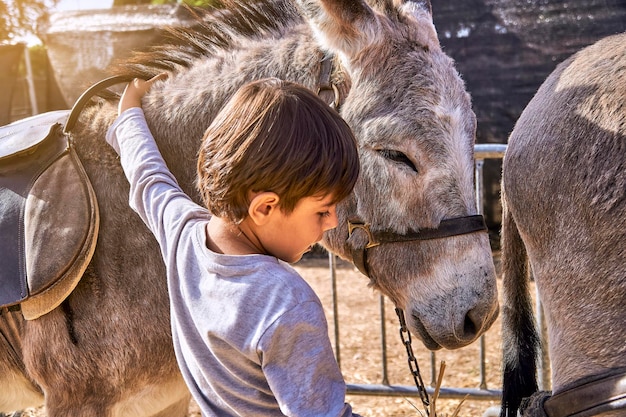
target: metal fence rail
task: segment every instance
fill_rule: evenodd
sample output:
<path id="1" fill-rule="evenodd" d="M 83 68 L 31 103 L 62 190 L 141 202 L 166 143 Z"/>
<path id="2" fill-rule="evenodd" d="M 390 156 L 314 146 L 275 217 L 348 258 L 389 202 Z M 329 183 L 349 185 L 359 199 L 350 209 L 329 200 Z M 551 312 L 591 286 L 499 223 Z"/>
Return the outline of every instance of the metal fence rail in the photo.
<path id="1" fill-rule="evenodd" d="M 400 397 L 420 397 L 416 386 L 394 385 L 389 384 L 388 372 L 385 314 L 385 297 L 380 295 L 381 339 L 381 354 L 382 380 L 380 384 L 353 384 L 347 383 L 347 393 L 357 395 Z M 467 400 L 500 400 L 502 391 L 498 389 L 488 389 L 486 381 L 485 368 L 485 343 L 484 336 L 481 336 L 479 341 L 480 345 L 480 379 L 479 388 L 474 389 L 468 388 L 461 388 L 441 387 L 438 398 L 455 399 L 462 399 L 467 396 Z M 502 159 L 506 148 L 505 144 L 475 144 L 475 179 L 477 208 L 479 214 L 483 214 L 484 187 L 483 182 L 484 159 Z M 338 299 L 336 269 L 336 256 L 329 252 L 329 265 L 331 280 L 331 287 L 335 348 L 335 354 L 340 367 L 341 361 L 339 326 Z M 428 394 L 433 394 L 435 382 L 436 354 L 431 352 L 430 368 L 433 379 L 427 388 Z"/>

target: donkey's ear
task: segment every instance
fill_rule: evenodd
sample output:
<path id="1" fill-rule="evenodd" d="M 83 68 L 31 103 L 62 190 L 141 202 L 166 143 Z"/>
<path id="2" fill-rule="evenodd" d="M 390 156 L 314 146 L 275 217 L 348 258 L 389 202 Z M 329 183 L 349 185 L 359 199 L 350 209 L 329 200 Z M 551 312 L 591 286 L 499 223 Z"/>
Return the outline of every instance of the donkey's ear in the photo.
<path id="1" fill-rule="evenodd" d="M 377 42 L 382 34 L 379 18 L 364 0 L 296 0 L 302 12 L 321 44 L 331 50 L 345 55 L 348 59 L 354 57 L 367 46 Z"/>
<path id="2" fill-rule="evenodd" d="M 440 48 L 437 33 L 433 22 L 431 2 L 428 0 L 399 0 L 398 7 L 404 15 L 408 17 L 416 23 L 414 27 L 418 28 L 418 34 L 416 38 L 422 43 L 430 48 Z"/>
<path id="3" fill-rule="evenodd" d="M 414 12 L 414 13 L 418 11 L 422 13 L 426 12 L 432 19 L 432 8 L 430 0 L 402 0 L 398 3 L 402 5 L 409 6 Z"/>

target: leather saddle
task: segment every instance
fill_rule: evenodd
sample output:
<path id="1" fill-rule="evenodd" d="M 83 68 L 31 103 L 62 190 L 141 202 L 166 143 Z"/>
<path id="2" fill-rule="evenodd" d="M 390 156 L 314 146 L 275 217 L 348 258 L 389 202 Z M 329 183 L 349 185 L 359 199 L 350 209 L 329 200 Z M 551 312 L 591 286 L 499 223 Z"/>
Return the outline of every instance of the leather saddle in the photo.
<path id="1" fill-rule="evenodd" d="M 21 310 L 25 320 L 35 319 L 55 309 L 75 288 L 90 262 L 95 250 L 99 227 L 99 212 L 95 194 L 89 179 L 75 150 L 69 133 L 86 103 L 100 90 L 129 79 L 122 77 L 111 77 L 94 85 L 79 98 L 72 110 L 54 111 L 34 116 L 0 127 L 0 309 Z"/>

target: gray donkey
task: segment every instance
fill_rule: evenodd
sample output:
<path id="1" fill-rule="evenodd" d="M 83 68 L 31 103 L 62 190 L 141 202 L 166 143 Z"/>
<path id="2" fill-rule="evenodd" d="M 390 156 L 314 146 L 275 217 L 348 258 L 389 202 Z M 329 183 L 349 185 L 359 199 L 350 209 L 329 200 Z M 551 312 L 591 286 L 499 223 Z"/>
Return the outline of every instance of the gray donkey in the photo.
<path id="1" fill-rule="evenodd" d="M 170 77 L 144 97 L 144 112 L 165 160 L 185 191 L 195 197 L 196 154 L 202 134 L 225 101 L 246 81 L 271 76 L 292 80 L 320 92 L 331 92 L 335 106 L 354 131 L 359 143 L 362 174 L 353 194 L 338 209 L 340 226 L 323 238 L 326 248 L 359 266 L 369 277 L 370 283 L 406 312 L 408 328 L 431 349 L 458 348 L 472 342 L 490 327 L 498 313 L 495 272 L 487 233 L 476 215 L 473 175 L 476 119 L 465 87 L 451 60 L 440 48 L 428 1 L 374 1 L 372 7 L 362 0 L 302 0 L 296 5 L 284 0 L 248 1 L 224 1 L 224 8 L 200 15 L 197 27 L 172 32 L 173 39 L 121 64 L 116 73 L 147 78 L 166 70 Z M 173 355 L 165 274 L 156 243 L 137 216 L 128 209 L 128 186 L 115 153 L 104 141 L 105 132 L 115 118 L 117 100 L 104 98 L 84 111 L 72 133 L 75 146 L 92 183 L 100 205 L 101 230 L 93 258 L 80 283 L 62 306 L 34 320 L 25 321 L 20 312 L 2 310 L 0 324 L 0 410 L 8 411 L 44 403 L 49 417 L 84 416 L 114 417 L 184 416 L 190 399 Z"/>
<path id="2" fill-rule="evenodd" d="M 510 137 L 503 164 L 503 201 L 502 250 L 505 300 L 503 304 L 504 359 L 503 416 L 515 416 L 523 397 L 529 397 L 538 390 L 535 378 L 539 340 L 533 321 L 533 308 L 528 289 L 529 271 L 534 276 L 546 318 L 552 371 L 552 397 L 547 393 L 537 393 L 523 405 L 523 416 L 626 416 L 626 33 L 606 38 L 580 51 L 558 66 L 540 88 L 519 119 Z"/>

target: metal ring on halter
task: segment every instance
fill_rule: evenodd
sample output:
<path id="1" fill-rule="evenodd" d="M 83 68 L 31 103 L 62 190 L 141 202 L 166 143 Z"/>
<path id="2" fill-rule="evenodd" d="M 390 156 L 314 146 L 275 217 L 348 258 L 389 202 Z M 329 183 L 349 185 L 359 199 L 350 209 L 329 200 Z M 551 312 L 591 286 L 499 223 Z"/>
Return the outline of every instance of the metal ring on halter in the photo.
<path id="1" fill-rule="evenodd" d="M 331 107 L 338 111 L 340 104 L 340 94 L 337 86 L 332 81 L 333 64 L 334 56 L 332 55 L 324 55 L 320 63 L 321 64 L 319 80 L 319 86 L 317 90 L 317 95 Z M 332 101 L 327 97 L 330 90 L 333 94 Z"/>
<path id="2" fill-rule="evenodd" d="M 339 90 L 335 84 L 331 84 L 326 86 L 319 86 L 317 93 L 320 98 L 329 104 L 330 107 L 338 111 L 340 102 Z M 327 91 L 332 91 L 334 95 L 333 101 L 329 103 L 329 100 L 324 100 L 323 93 Z"/>
<path id="3" fill-rule="evenodd" d="M 358 228 L 364 230 L 368 237 L 368 242 L 364 248 L 367 249 L 380 245 L 380 243 L 375 240 L 373 235 L 370 229 L 370 224 L 361 222 L 354 222 L 348 221 L 348 234 L 350 238 L 354 230 Z"/>

